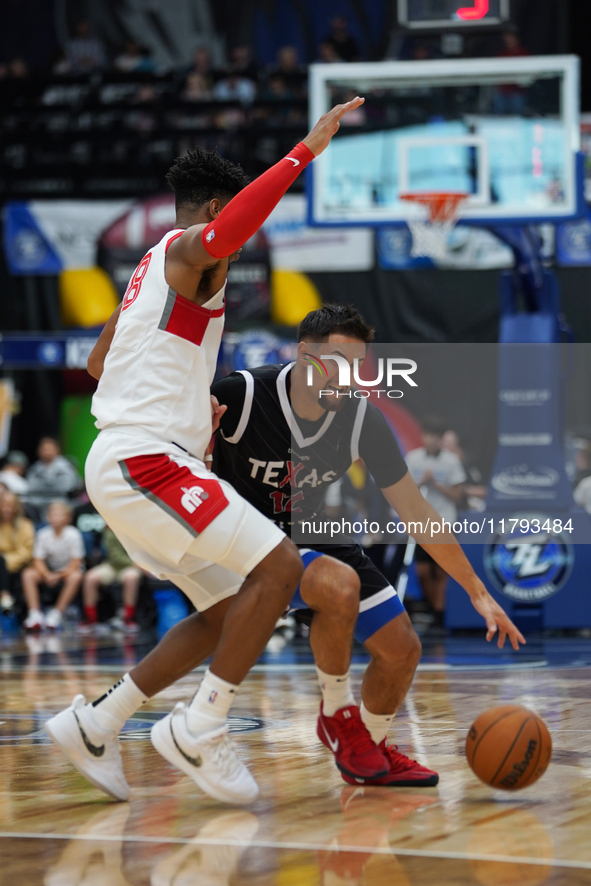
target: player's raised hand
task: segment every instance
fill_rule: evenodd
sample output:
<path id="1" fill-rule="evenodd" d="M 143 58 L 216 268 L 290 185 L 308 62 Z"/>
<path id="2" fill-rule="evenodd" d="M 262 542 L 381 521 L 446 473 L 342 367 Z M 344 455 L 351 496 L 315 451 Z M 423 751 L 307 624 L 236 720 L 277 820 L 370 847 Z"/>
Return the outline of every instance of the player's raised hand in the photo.
<path id="1" fill-rule="evenodd" d="M 487 641 L 491 641 L 498 629 L 498 647 L 503 648 L 507 636 L 514 650 L 518 650 L 520 643 L 525 644 L 526 640 L 501 607 L 488 592 L 480 582 L 480 587 L 474 592 L 470 593 L 471 601 L 474 607 L 484 618 L 487 626 Z"/>
<path id="2" fill-rule="evenodd" d="M 303 143 L 309 148 L 312 153 L 316 156 L 323 152 L 328 145 L 331 139 L 339 129 L 341 118 L 348 112 L 357 108 L 364 103 L 365 99 L 361 97 L 357 97 L 352 100 L 344 104 L 337 105 L 330 111 L 321 117 L 307 136 L 303 139 Z"/>

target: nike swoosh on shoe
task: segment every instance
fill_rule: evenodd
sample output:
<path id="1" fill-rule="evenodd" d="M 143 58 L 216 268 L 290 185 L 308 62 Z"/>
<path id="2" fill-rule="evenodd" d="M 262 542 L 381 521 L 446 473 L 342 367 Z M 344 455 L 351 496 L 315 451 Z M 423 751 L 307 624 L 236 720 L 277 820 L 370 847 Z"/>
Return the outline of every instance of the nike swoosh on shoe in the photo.
<path id="1" fill-rule="evenodd" d="M 174 734 L 172 726 L 172 720 L 171 718 L 169 725 L 171 736 L 174 744 L 176 748 L 186 761 L 196 768 L 201 767 L 202 763 L 202 758 L 198 755 L 195 757 L 191 757 L 185 753 L 178 743 Z"/>
<path id="2" fill-rule="evenodd" d="M 322 728 L 327 739 L 330 747 L 334 754 L 337 752 L 339 747 L 339 742 L 338 738 L 333 741 L 327 731 L 325 727 L 323 722 L 321 721 Z"/>
<path id="3" fill-rule="evenodd" d="M 76 720 L 79 730 L 85 746 L 89 753 L 97 758 L 102 757 L 105 751 L 105 745 L 97 746 L 92 743 L 85 732 L 75 711 L 72 711 Z"/>

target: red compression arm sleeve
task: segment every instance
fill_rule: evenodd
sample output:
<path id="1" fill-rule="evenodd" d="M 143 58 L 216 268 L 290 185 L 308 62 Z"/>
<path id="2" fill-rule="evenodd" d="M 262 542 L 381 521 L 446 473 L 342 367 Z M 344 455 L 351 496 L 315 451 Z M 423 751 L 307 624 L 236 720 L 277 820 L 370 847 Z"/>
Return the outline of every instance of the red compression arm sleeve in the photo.
<path id="1" fill-rule="evenodd" d="M 202 232 L 202 240 L 204 248 L 213 258 L 223 258 L 231 255 L 235 252 L 255 234 L 299 174 L 315 156 L 301 141 L 290 153 L 235 196 L 214 221 L 208 224 Z"/>

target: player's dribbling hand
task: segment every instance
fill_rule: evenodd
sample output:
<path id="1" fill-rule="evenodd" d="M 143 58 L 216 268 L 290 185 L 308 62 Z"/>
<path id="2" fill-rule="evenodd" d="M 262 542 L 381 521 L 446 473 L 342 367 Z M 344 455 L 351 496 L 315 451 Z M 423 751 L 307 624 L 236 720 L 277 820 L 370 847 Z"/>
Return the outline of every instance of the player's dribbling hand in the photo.
<path id="1" fill-rule="evenodd" d="M 322 116 L 307 136 L 303 139 L 303 143 L 309 148 L 312 153 L 316 156 L 323 152 L 328 145 L 331 139 L 339 129 L 340 123 L 340 119 L 348 112 L 357 108 L 364 103 L 365 99 L 361 97 L 356 98 L 344 104 L 337 105 L 331 110 Z"/>
<path id="2" fill-rule="evenodd" d="M 526 640 L 501 607 L 488 592 L 480 582 L 478 589 L 470 594 L 471 601 L 474 607 L 484 618 L 487 626 L 486 640 L 490 641 L 498 631 L 497 646 L 503 649 L 507 636 L 514 650 L 518 650 L 520 643 L 525 644 Z"/>

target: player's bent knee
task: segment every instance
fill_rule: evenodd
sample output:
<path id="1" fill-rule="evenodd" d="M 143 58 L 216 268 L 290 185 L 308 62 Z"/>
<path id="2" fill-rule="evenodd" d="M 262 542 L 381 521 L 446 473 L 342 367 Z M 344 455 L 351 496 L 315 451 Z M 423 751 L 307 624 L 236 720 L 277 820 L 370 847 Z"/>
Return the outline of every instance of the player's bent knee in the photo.
<path id="1" fill-rule="evenodd" d="M 360 594 L 360 580 L 356 571 L 346 564 L 328 556 L 316 558 L 306 569 L 300 587 L 300 594 L 305 603 L 313 610 L 319 612 L 329 608 L 335 618 L 343 617 L 356 619 L 358 614 Z"/>

